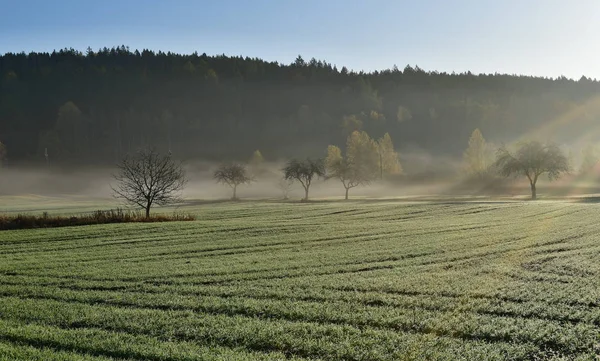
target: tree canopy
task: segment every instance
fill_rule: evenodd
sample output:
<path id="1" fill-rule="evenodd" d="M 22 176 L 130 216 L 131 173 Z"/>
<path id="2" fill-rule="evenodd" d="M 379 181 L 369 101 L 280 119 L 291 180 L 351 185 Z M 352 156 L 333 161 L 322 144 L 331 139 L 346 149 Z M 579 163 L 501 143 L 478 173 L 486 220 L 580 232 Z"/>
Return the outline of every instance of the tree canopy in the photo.
<path id="1" fill-rule="evenodd" d="M 65 163 L 112 164 L 137 148 L 152 146 L 181 158 L 199 158 L 221 161 L 245 159 L 259 146 L 263 153 L 283 158 L 318 156 L 328 144 L 342 144 L 347 136 L 355 131 L 365 131 L 377 140 L 387 132 L 398 145 L 424 150 L 431 154 L 461 156 L 470 131 L 477 128 L 496 142 L 511 141 L 515 136 L 545 129 L 553 134 L 541 134 L 562 143 L 575 139 L 600 119 L 600 109 L 592 99 L 600 90 L 600 82 L 586 78 L 572 80 L 561 77 L 556 79 L 498 74 L 447 73 L 423 70 L 415 65 L 366 73 L 353 71 L 321 60 L 299 58 L 290 65 L 248 57 L 130 50 L 124 46 L 81 52 L 69 48 L 49 53 L 8 53 L 0 56 L 0 134 L 11 155 L 11 162 L 30 161 L 45 162 L 44 153 L 47 148 L 51 164 Z M 569 114 L 568 122 L 550 124 L 558 114 Z"/>
<path id="2" fill-rule="evenodd" d="M 570 168 L 567 158 L 556 144 L 552 143 L 545 144 L 538 141 L 521 142 L 516 152 L 512 153 L 504 146 L 498 149 L 496 163 L 500 173 L 504 176 L 509 176 L 514 175 L 519 176 L 526 176 L 530 183 L 532 200 L 537 198 L 536 186 L 539 176 L 545 173 L 550 180 L 557 179 L 562 173 L 569 172 Z"/>
<path id="3" fill-rule="evenodd" d="M 304 160 L 293 159 L 287 162 L 287 163 L 283 170 L 285 179 L 297 181 L 301 184 L 305 191 L 305 196 L 303 201 L 308 201 L 309 197 L 309 190 L 314 177 L 323 177 L 326 175 L 325 164 L 322 159 L 313 160 L 313 159 L 308 158 Z"/>
<path id="4" fill-rule="evenodd" d="M 463 154 L 463 159 L 465 163 L 467 172 L 471 175 L 477 177 L 481 177 L 487 173 L 489 165 L 487 154 L 488 148 L 486 141 L 479 129 L 475 129 L 471 135 L 468 142 L 468 147 Z"/>
<path id="5" fill-rule="evenodd" d="M 249 175 L 245 165 L 237 163 L 232 163 L 230 164 L 223 164 L 215 171 L 213 176 L 215 180 L 219 183 L 227 185 L 231 187 L 233 192 L 232 200 L 237 200 L 237 187 L 242 184 L 249 184 L 254 181 L 253 177 Z"/>
<path id="6" fill-rule="evenodd" d="M 162 155 L 154 149 L 142 149 L 132 156 L 127 156 L 118 164 L 118 172 L 114 177 L 117 183 L 112 189 L 116 198 L 120 198 L 130 204 L 144 209 L 147 219 L 150 215 L 150 209 L 155 204 L 163 206 L 181 201 L 179 195 L 186 183 L 185 173 L 180 163 L 175 162 L 170 155 Z"/>
<path id="7" fill-rule="evenodd" d="M 393 143 L 389 133 L 385 133 L 384 136 L 377 141 L 377 150 L 379 158 L 378 162 L 379 170 L 379 178 L 383 179 L 384 175 L 388 175 L 399 174 L 403 172 L 402 167 L 400 163 L 400 158 L 399 154 L 395 151 Z"/>
<path id="8" fill-rule="evenodd" d="M 354 163 L 350 162 L 347 158 L 342 156 L 341 150 L 337 146 L 329 145 L 327 151 L 327 156 L 325 160 L 326 169 L 328 178 L 334 178 L 338 180 L 343 184 L 345 191 L 345 198 L 347 201 L 349 194 L 349 189 L 362 185 L 369 184 L 372 178 L 372 175 L 361 173 L 361 169 Z"/>
<path id="9" fill-rule="evenodd" d="M 354 131 L 348 138 L 346 142 L 346 161 L 354 170 L 354 172 L 362 178 L 367 179 L 373 179 L 377 177 L 379 173 L 379 169 L 380 159 L 378 145 L 365 131 Z"/>

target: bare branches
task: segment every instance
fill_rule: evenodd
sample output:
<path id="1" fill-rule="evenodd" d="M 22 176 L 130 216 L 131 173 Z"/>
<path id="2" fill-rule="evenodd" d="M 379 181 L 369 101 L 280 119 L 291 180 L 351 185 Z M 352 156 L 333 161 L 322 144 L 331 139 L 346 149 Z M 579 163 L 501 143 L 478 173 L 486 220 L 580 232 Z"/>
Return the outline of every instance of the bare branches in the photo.
<path id="1" fill-rule="evenodd" d="M 180 193 L 183 189 L 186 183 L 185 173 L 181 165 L 172 160 L 170 155 L 163 156 L 153 149 L 143 149 L 133 156 L 126 156 L 118 166 L 119 171 L 114 177 L 117 182 L 116 186 L 112 187 L 115 197 L 122 199 L 131 204 L 136 205 L 146 210 L 146 215 L 148 218 L 150 212 L 150 208 L 155 204 L 163 206 L 180 201 Z"/>
<path id="2" fill-rule="evenodd" d="M 304 200 L 308 201 L 308 194 L 310 186 L 315 175 L 318 177 L 325 177 L 325 165 L 322 159 L 315 160 L 307 159 L 303 161 L 291 159 L 283 170 L 285 179 L 290 180 L 296 180 L 301 183 L 305 191 L 305 196 Z"/>
<path id="3" fill-rule="evenodd" d="M 233 189 L 233 194 L 232 199 L 235 200 L 237 199 L 237 186 L 243 184 L 248 184 L 253 182 L 254 178 L 249 175 L 244 165 L 235 163 L 230 164 L 224 164 L 219 167 L 215 172 L 213 178 L 218 182 L 216 183 L 225 184 L 229 186 Z"/>

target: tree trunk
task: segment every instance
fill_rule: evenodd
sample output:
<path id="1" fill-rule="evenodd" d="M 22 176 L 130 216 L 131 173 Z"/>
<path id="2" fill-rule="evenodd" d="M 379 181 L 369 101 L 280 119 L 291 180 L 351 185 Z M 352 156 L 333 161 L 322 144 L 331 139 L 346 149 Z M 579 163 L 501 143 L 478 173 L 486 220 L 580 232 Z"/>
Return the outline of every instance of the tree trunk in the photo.
<path id="1" fill-rule="evenodd" d="M 237 185 L 234 185 L 233 190 L 233 195 L 232 200 L 236 200 L 237 199 L 237 195 L 236 193 L 237 189 Z"/>
<path id="2" fill-rule="evenodd" d="M 536 184 L 534 182 L 530 182 L 531 190 L 531 194 L 532 200 L 536 200 L 537 198 L 536 188 Z"/>
<path id="3" fill-rule="evenodd" d="M 349 200 L 348 199 L 349 188 L 345 188 L 345 200 Z"/>
<path id="4" fill-rule="evenodd" d="M 304 201 L 308 201 L 309 189 L 309 187 L 305 187 L 305 196 Z"/>
<path id="5" fill-rule="evenodd" d="M 150 217 L 150 213 L 151 203 L 147 203 L 147 205 L 145 209 L 145 213 L 147 219 L 148 218 Z"/>

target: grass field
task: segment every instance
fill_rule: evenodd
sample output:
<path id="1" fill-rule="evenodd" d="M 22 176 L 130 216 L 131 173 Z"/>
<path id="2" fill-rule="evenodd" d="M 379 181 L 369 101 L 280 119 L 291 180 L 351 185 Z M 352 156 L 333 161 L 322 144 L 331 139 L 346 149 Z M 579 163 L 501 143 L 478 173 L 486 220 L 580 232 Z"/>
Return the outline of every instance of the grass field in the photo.
<path id="1" fill-rule="evenodd" d="M 0 232 L 0 360 L 509 360 L 598 360 L 600 345 L 600 205 L 563 202 L 439 202 L 353 201 L 349 202 L 284 203 L 250 202 L 200 205 L 189 209 L 199 216 L 197 221 L 156 224 L 119 224 L 34 230 Z"/>

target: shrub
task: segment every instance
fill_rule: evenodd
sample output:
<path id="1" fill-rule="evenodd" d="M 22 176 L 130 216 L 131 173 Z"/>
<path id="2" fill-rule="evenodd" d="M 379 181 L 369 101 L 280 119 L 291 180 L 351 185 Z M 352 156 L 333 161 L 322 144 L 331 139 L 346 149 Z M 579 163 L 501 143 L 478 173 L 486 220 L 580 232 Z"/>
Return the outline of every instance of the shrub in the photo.
<path id="1" fill-rule="evenodd" d="M 109 210 L 98 210 L 90 213 L 77 216 L 52 216 L 46 211 L 40 216 L 24 214 L 10 215 L 0 215 L 0 230 L 28 229 L 39 228 L 46 228 L 74 226 L 115 223 L 146 222 L 190 221 L 195 220 L 195 215 L 179 212 L 175 212 L 171 215 L 160 214 L 152 215 L 148 217 L 141 211 L 125 210 L 118 208 Z"/>

